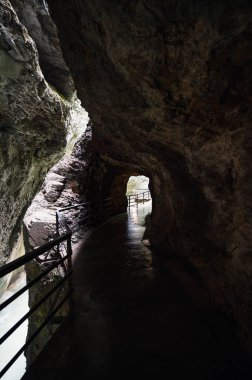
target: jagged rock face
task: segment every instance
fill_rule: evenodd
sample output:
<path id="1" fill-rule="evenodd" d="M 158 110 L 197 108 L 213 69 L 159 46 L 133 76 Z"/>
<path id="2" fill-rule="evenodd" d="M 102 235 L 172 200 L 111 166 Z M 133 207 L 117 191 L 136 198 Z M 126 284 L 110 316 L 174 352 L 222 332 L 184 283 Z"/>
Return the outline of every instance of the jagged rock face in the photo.
<path id="1" fill-rule="evenodd" d="M 55 165 L 51 169 L 47 174 L 40 190 L 34 198 L 24 217 L 24 227 L 26 246 L 26 250 L 31 250 L 38 246 L 42 245 L 46 243 L 55 236 L 56 228 L 56 210 L 76 204 L 82 203 L 86 199 L 88 187 L 88 169 L 91 158 L 91 153 L 89 147 L 91 140 L 92 133 L 89 127 L 81 138 L 77 142 L 73 150 L 72 154 L 67 154 Z"/>
<path id="2" fill-rule="evenodd" d="M 127 211 L 127 197 L 126 199 L 127 184 L 129 177 L 135 174 L 126 169 L 116 166 L 112 166 L 105 161 L 100 159 L 98 155 L 93 155 L 89 164 L 88 173 L 89 181 L 86 183 L 87 191 L 86 197 L 94 203 L 92 207 L 98 219 L 103 220 L 104 217 L 102 204 L 104 204 L 108 201 L 111 207 L 111 213 L 116 215 Z"/>
<path id="3" fill-rule="evenodd" d="M 88 127 L 84 135 L 79 139 L 74 148 L 72 154 L 67 154 L 55 165 L 51 169 L 47 174 L 40 190 L 34 198 L 24 217 L 24 239 L 26 251 L 30 251 L 36 247 L 44 244 L 56 236 L 56 209 L 67 207 L 74 204 L 82 203 L 86 196 L 88 177 L 88 165 L 91 159 L 91 153 L 89 147 L 92 135 L 90 127 Z M 57 284 L 62 275 L 58 268 L 48 274 L 44 280 L 36 284 L 37 285 L 29 290 L 29 306 L 32 307 L 40 301 L 43 295 L 47 294 L 49 289 L 53 286 Z M 26 350 L 26 357 L 28 366 L 33 361 L 44 346 L 49 340 L 53 332 L 51 325 L 49 325 L 44 328 L 42 333 L 36 339 Z M 29 318 L 28 333 L 28 338 L 34 334 L 34 333 L 44 320 L 48 313 L 52 311 L 52 307 L 54 296 L 52 296 Z M 33 261 L 26 265 L 27 282 L 31 281 L 39 275 L 43 269 L 43 264 Z M 74 230 L 73 226 L 76 218 L 76 210 L 71 210 L 66 216 L 73 233 L 72 238 L 72 242 L 77 244 L 80 239 L 83 238 L 82 231 Z M 66 304 L 60 311 L 61 315 L 68 315 L 69 311 Z M 61 297 L 65 296 L 69 290 L 66 286 L 60 294 Z M 60 229 L 60 233 L 65 232 Z"/>
<path id="4" fill-rule="evenodd" d="M 11 2 L 20 20 L 29 32 L 29 34 L 36 44 L 36 48 L 38 49 L 39 57 L 39 62 L 43 73 L 48 83 L 52 85 L 63 95 L 70 100 L 75 92 L 74 84 L 69 71 L 62 56 L 56 27 L 51 18 L 47 6 L 46 1 L 42 0 L 12 0 Z"/>
<path id="5" fill-rule="evenodd" d="M 66 138 L 66 122 L 69 110 L 69 106 L 64 103 L 58 95 L 49 88 L 40 69 L 37 50 L 25 27 L 21 24 L 9 1 L 1 0 L 0 5 L 0 144 L 0 227 L 1 232 L 0 241 L 0 264 L 8 259 L 22 221 L 22 217 L 37 189 L 46 173 L 62 153 Z"/>
<path id="6" fill-rule="evenodd" d="M 251 344 L 252 328 L 251 320 L 252 224 L 251 206 L 252 202 L 251 171 L 252 139 L 251 125 L 252 65 L 252 15 L 250 1 L 168 1 L 140 0 L 136 2 L 95 0 L 87 1 L 76 0 L 62 4 L 61 0 L 48 0 L 52 16 L 58 28 L 64 56 L 73 76 L 79 95 L 94 124 L 93 135 L 93 149 L 97 151 L 99 159 L 107 162 L 112 172 L 116 166 L 150 177 L 153 202 L 152 229 L 151 243 L 168 252 L 174 252 L 187 257 L 196 267 L 210 290 L 214 301 L 238 321 L 243 334 Z"/>

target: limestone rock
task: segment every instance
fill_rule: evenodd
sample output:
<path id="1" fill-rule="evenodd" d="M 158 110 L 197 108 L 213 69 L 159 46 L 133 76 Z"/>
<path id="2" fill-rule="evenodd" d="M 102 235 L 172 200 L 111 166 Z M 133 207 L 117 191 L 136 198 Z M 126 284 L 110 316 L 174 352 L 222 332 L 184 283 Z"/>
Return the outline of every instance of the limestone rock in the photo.
<path id="1" fill-rule="evenodd" d="M 75 87 L 68 68 L 64 60 L 60 47 L 57 31 L 57 29 L 50 16 L 46 1 L 42 0 L 12 0 L 11 2 L 20 20 L 29 32 L 30 37 L 35 41 L 38 50 L 40 67 L 48 83 L 55 87 L 63 96 L 70 100 L 75 92 Z"/>
<path id="2" fill-rule="evenodd" d="M 93 181 L 96 185 L 93 198 L 98 200 L 107 177 L 114 178 L 132 172 L 149 176 L 153 202 L 151 242 L 160 249 L 186 257 L 196 268 L 208 287 L 215 302 L 238 322 L 240 331 L 252 348 L 252 302 L 251 294 L 252 272 L 252 215 L 251 211 L 252 197 L 251 177 L 252 145 L 251 131 L 252 113 L 251 101 L 252 97 L 252 29 L 252 11 L 250 2 L 241 0 L 229 2 L 225 0 L 206 2 L 190 0 L 169 1 L 140 0 L 136 2 L 91 0 L 84 2 L 80 0 L 63 3 L 59 0 L 49 0 L 50 12 L 58 28 L 63 53 L 76 85 L 79 95 L 93 122 L 93 149 L 96 153 L 96 164 L 92 173 Z"/>
<path id="3" fill-rule="evenodd" d="M 90 129 L 88 128 L 86 133 L 77 142 L 72 154 L 66 154 L 57 164 L 53 166 L 47 174 L 40 190 L 34 198 L 24 217 L 24 224 L 26 243 L 26 249 L 30 250 L 47 242 L 55 236 L 56 228 L 56 210 L 62 208 L 83 202 L 87 195 L 88 186 L 86 186 L 88 174 L 88 165 L 91 153 L 88 148 L 91 142 L 91 138 Z M 70 225 L 74 219 L 69 212 L 68 216 Z"/>
<path id="4" fill-rule="evenodd" d="M 55 173 L 49 173 L 47 176 L 43 186 L 43 192 L 45 197 L 47 201 L 52 202 L 56 201 L 59 197 L 64 187 L 64 182 L 65 178 L 62 176 Z"/>
<path id="5" fill-rule="evenodd" d="M 67 121 L 69 107 L 48 85 L 40 69 L 37 49 L 26 28 L 20 22 L 9 1 L 1 0 L 0 5 L 0 179 L 0 228 L 1 232 L 0 239 L 0 263 L 5 262 L 8 258 L 16 240 L 18 229 L 21 225 L 22 217 L 37 189 L 46 173 L 60 156 L 66 141 Z"/>
<path id="6" fill-rule="evenodd" d="M 46 176 L 41 189 L 34 198 L 24 217 L 24 234 L 26 251 L 30 251 L 36 247 L 46 243 L 56 237 L 56 211 L 57 209 L 80 203 L 84 200 L 86 195 L 82 187 L 88 174 L 88 165 L 90 153 L 89 149 L 84 150 L 83 147 L 87 147 L 92 142 L 89 128 L 86 134 L 77 142 L 76 147 L 71 155 L 67 154 L 54 166 L 51 169 Z M 56 284 L 63 274 L 56 269 L 47 276 L 45 280 L 39 283 L 29 291 L 29 306 L 36 304 L 42 296 L 48 292 L 48 288 Z M 51 335 L 51 327 L 50 325 L 43 328 L 43 334 L 38 337 L 35 342 L 27 348 L 26 353 L 27 363 L 30 364 L 38 354 Z M 34 313 L 29 319 L 28 332 L 28 337 L 32 335 L 42 322 L 45 317 L 51 310 L 52 298 L 42 305 L 38 312 Z M 33 261 L 26 266 L 27 277 L 28 281 L 33 279 L 40 274 L 43 269 L 43 264 Z M 76 209 L 66 214 L 69 225 L 73 231 L 72 241 L 75 242 L 80 239 L 79 235 L 75 234 L 74 224 L 76 217 L 75 213 Z M 62 290 L 60 296 L 66 295 L 69 290 Z M 67 316 L 68 312 L 67 308 L 62 310 Z M 62 244 L 59 249 L 64 249 Z M 66 232 L 61 230 L 60 233 Z M 80 233 L 78 228 L 78 234 Z"/>

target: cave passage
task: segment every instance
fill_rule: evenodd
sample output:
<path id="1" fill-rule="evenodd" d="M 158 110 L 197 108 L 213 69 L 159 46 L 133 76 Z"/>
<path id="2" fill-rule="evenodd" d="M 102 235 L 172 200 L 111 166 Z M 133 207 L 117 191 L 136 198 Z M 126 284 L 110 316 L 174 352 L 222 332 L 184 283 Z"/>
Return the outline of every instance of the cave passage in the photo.
<path id="1" fill-rule="evenodd" d="M 74 311 L 68 327 L 57 315 L 25 353 L 28 367 L 53 330 L 63 322 L 45 349 L 46 354 L 29 378 L 53 379 L 76 378 L 89 380 L 124 379 L 134 376 L 140 379 L 155 378 L 184 379 L 217 380 L 252 379 L 246 357 L 252 358 L 252 189 L 251 184 L 252 162 L 252 64 L 252 3 L 246 0 L 226 1 L 120 1 L 0 0 L 0 267 L 55 238 L 69 254 L 68 275 L 72 274 L 71 254 L 74 249 Z M 31 289 L 22 306 L 31 310 L 50 285 L 54 285 L 62 273 L 49 272 L 48 281 L 41 281 L 36 289 Z M 27 338 L 32 337 L 38 321 L 48 315 L 47 304 L 43 303 L 37 315 L 29 316 Z M 27 282 L 42 272 L 41 259 L 25 267 Z M 140 176 L 147 175 L 152 199 L 145 202 L 144 184 L 130 185 Z M 55 211 L 63 208 L 66 212 L 71 232 L 65 223 L 55 228 Z M 59 246 L 47 253 L 43 262 L 57 261 L 60 251 Z M 0 297 L 11 291 L 5 277 L 0 283 Z M 6 327 L 3 321 L 7 313 L 0 315 L 0 330 Z M 63 240 L 58 239 L 61 228 L 67 230 Z M 22 356 L 22 372 L 25 364 Z"/>
<path id="2" fill-rule="evenodd" d="M 127 193 L 126 191 L 127 200 L 128 212 L 131 212 L 131 216 L 133 217 L 135 213 L 136 220 L 140 219 L 139 218 L 139 211 L 134 212 L 134 208 L 141 209 L 142 218 L 141 223 L 147 227 L 149 227 L 145 229 L 149 230 L 150 224 L 150 217 L 152 209 L 152 204 L 151 193 L 149 189 L 149 178 L 142 175 L 136 176 L 130 176 L 127 185 Z"/>
<path id="3" fill-rule="evenodd" d="M 244 374 L 245 368 L 239 368 L 242 358 L 236 340 L 229 330 L 227 320 L 212 311 L 208 312 L 196 306 L 187 293 L 186 287 L 190 285 L 191 278 L 184 286 L 173 274 L 177 271 L 183 279 L 187 273 L 172 260 L 169 267 L 163 258 L 141 243 L 145 228 L 141 222 L 147 211 L 142 208 L 135 208 L 134 214 L 122 214 L 115 217 L 96 231 L 79 251 L 74 262 L 74 319 L 61 330 L 27 372 L 23 379 L 70 379 L 74 373 L 75 379 L 126 379 L 133 378 L 146 379 L 163 378 L 180 379 L 184 378 L 203 379 L 245 379 Z"/>

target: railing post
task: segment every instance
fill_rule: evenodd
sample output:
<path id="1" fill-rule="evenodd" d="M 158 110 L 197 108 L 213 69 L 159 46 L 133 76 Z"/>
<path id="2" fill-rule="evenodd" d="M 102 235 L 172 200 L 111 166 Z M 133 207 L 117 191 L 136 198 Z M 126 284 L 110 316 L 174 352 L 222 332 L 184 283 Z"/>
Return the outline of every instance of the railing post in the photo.
<path id="1" fill-rule="evenodd" d="M 59 235 L 59 222 L 58 213 L 56 210 L 56 234 L 58 238 Z M 59 253 L 60 249 L 59 244 L 57 244 L 57 255 L 59 255 Z"/>
<path id="2" fill-rule="evenodd" d="M 59 234 L 59 225 L 58 214 L 56 211 L 56 229 L 57 237 Z"/>
<path id="3" fill-rule="evenodd" d="M 72 251 L 71 236 L 73 234 L 70 234 L 70 235 L 67 239 L 67 255 L 69 255 L 67 262 L 68 272 L 72 271 Z M 73 289 L 72 276 L 70 276 L 67 281 L 68 281 L 68 286 L 70 294 L 69 301 L 69 312 L 71 316 L 73 313 L 73 297 L 72 293 Z"/>

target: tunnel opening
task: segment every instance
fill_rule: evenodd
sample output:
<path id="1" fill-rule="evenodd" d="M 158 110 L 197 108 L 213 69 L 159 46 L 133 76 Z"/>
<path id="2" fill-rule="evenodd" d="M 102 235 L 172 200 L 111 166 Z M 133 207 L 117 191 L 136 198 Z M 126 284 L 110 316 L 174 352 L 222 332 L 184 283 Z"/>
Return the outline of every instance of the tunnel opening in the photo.
<path id="1" fill-rule="evenodd" d="M 102 205 L 108 200 L 111 206 L 111 216 L 128 213 L 130 218 L 136 221 L 139 219 L 141 224 L 145 226 L 145 217 L 152 212 L 152 194 L 153 190 L 151 186 L 151 177 L 147 177 L 146 173 L 140 172 L 133 168 L 112 165 L 106 161 L 97 157 L 96 164 L 93 166 L 89 175 L 90 180 L 89 187 L 92 191 L 87 194 L 87 198 L 92 202 L 93 206 L 94 218 L 97 223 L 104 221 L 104 209 Z"/>
<path id="2" fill-rule="evenodd" d="M 145 205 L 146 202 L 150 204 L 148 205 L 151 209 L 151 194 L 149 186 L 149 178 L 143 175 L 133 175 L 135 176 L 130 176 L 127 183 L 127 189 L 126 193 L 127 199 L 127 203 L 128 211 L 133 207 L 137 208 L 142 205 Z"/>
<path id="3" fill-rule="evenodd" d="M 143 175 L 135 175 L 129 177 L 127 184 L 127 190 L 126 194 L 127 198 L 127 211 L 129 216 L 130 222 L 141 225 L 145 227 L 145 229 L 142 240 L 143 240 L 144 244 L 149 245 L 149 241 L 151 225 L 152 200 L 151 195 L 150 186 L 149 188 L 150 179 Z"/>
<path id="4" fill-rule="evenodd" d="M 141 175 L 137 175 L 139 176 L 131 176 L 128 181 L 127 186 L 127 192 L 126 194 L 127 196 L 136 194 L 144 191 L 148 191 L 149 189 L 149 178 L 145 176 Z"/>

